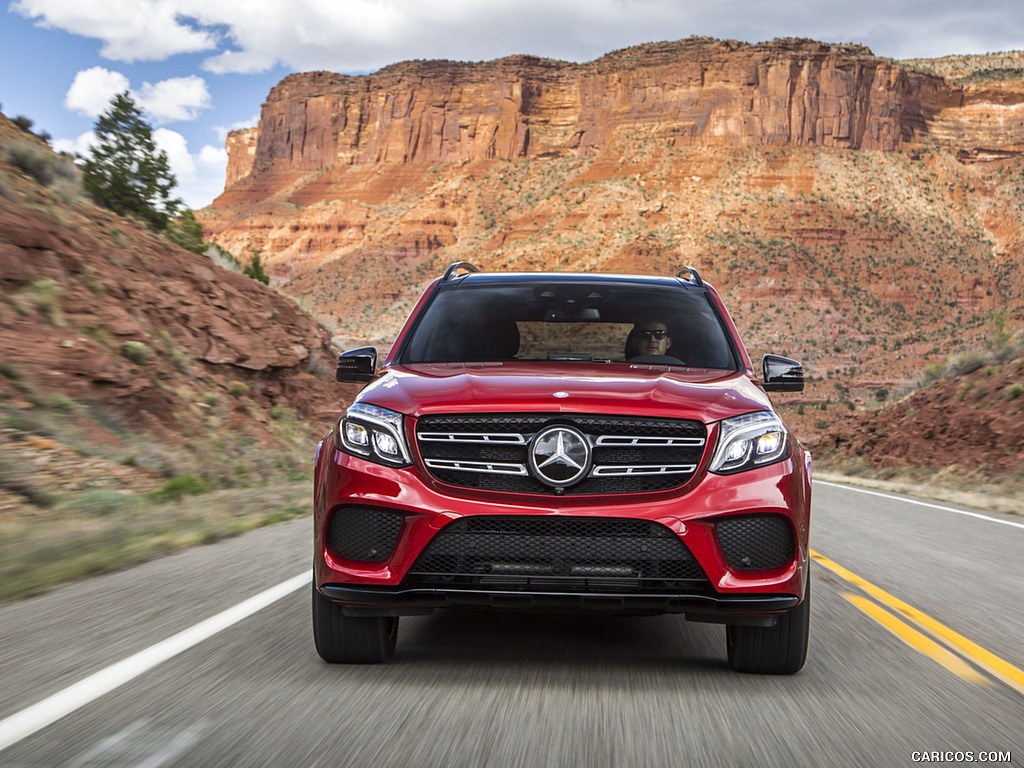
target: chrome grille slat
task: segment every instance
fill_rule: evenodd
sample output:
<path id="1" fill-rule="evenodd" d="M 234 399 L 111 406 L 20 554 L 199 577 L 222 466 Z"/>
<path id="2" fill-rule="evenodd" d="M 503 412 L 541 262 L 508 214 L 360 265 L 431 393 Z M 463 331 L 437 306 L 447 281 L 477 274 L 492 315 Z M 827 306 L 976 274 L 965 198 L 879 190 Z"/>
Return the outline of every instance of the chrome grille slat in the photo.
<path id="1" fill-rule="evenodd" d="M 633 466 L 623 465 L 595 466 L 591 472 L 591 477 L 616 477 L 682 474 L 692 474 L 696 468 L 695 464 L 687 465 L 670 465 L 666 466 L 646 465 Z"/>
<path id="2" fill-rule="evenodd" d="M 706 441 L 702 438 L 645 437 L 641 436 L 600 436 L 595 442 L 595 447 L 656 447 L 703 446 Z"/>
<path id="3" fill-rule="evenodd" d="M 701 462 L 706 446 L 707 432 L 703 423 L 694 420 L 590 414 L 544 413 L 529 412 L 426 415 L 417 419 L 416 434 L 418 447 L 428 472 L 437 480 L 448 485 L 480 490 L 545 495 L 564 493 L 568 495 L 594 495 L 640 493 L 670 490 L 684 486 Z M 563 425 L 577 429 L 591 445 L 593 465 L 585 477 L 573 485 L 556 489 L 537 480 L 529 471 L 528 455 L 533 437 L 550 425 Z"/>
<path id="4" fill-rule="evenodd" d="M 499 444 L 526 445 L 527 439 L 522 434 L 514 433 L 455 433 L 421 432 L 418 436 L 419 441 L 432 442 L 482 444 Z"/>
<path id="5" fill-rule="evenodd" d="M 429 468 L 434 469 L 486 473 L 490 474 L 524 476 L 528 474 L 525 465 L 510 463 L 500 463 L 428 459 L 424 462 Z"/>

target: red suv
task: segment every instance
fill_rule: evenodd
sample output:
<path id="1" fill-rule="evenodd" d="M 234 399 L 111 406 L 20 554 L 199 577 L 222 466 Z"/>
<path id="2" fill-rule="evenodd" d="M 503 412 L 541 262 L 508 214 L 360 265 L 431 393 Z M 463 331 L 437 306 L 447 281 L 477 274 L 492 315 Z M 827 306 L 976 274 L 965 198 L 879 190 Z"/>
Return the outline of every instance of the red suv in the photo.
<path id="1" fill-rule="evenodd" d="M 316 450 L 313 627 L 317 652 L 328 662 L 382 663 L 393 655 L 400 617 L 451 609 L 632 615 L 683 614 L 689 620 L 725 624 L 729 665 L 740 671 L 781 674 L 797 672 L 805 662 L 809 621 L 810 455 L 784 425 L 767 392 L 802 390 L 803 368 L 793 360 L 766 354 L 761 381 L 717 292 L 690 267 L 673 277 L 543 273 L 488 274 L 460 262 L 427 287 L 379 370 L 375 347 L 360 348 L 338 356 L 337 380 L 369 382 Z"/>

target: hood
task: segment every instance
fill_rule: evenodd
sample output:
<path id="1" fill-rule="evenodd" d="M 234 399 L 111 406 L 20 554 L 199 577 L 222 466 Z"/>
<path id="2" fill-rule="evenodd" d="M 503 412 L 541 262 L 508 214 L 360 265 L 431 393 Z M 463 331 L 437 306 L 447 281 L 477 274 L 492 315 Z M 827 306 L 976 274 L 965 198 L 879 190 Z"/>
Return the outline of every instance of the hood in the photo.
<path id="1" fill-rule="evenodd" d="M 696 419 L 706 424 L 751 411 L 772 409 L 768 395 L 742 372 L 647 365 L 536 362 L 529 363 L 425 364 L 387 367 L 356 399 L 415 417 L 436 413 L 535 412 L 594 413 Z"/>

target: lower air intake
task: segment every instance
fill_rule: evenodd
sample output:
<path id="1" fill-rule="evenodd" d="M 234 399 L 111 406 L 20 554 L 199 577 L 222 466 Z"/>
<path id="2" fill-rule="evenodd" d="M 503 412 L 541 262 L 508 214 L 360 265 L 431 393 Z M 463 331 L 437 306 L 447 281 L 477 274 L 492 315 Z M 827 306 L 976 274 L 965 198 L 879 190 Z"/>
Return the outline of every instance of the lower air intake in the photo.
<path id="1" fill-rule="evenodd" d="M 646 520 L 599 518 L 531 516 L 487 516 L 466 517 L 448 524 L 433 539 L 410 570 L 406 585 L 420 587 L 474 588 L 479 587 L 549 591 L 602 592 L 622 590 L 656 592 L 701 589 L 708 587 L 706 576 L 686 546 L 675 533 L 662 524 Z"/>
<path id="2" fill-rule="evenodd" d="M 758 515 L 729 518 L 716 523 L 717 537 L 730 568 L 743 571 L 768 570 L 785 566 L 795 558 L 795 546 L 791 523 L 780 515 Z"/>
<path id="3" fill-rule="evenodd" d="M 381 562 L 390 558 L 404 522 L 404 516 L 396 511 L 372 507 L 341 506 L 333 511 L 328 524 L 326 536 L 327 548 L 335 557 L 368 562 Z"/>

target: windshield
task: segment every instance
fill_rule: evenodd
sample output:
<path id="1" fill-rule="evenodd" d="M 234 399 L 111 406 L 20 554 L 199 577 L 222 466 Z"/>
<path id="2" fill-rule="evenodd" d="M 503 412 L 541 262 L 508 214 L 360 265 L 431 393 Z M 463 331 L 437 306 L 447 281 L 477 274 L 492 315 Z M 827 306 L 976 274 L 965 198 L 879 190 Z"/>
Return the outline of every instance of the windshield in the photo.
<path id="1" fill-rule="evenodd" d="M 399 357 L 402 363 L 432 363 L 547 360 L 646 363 L 735 370 L 737 365 L 725 331 L 706 294 L 675 287 L 631 284 L 588 283 L 532 284 L 457 284 L 442 287 L 419 320 Z"/>

